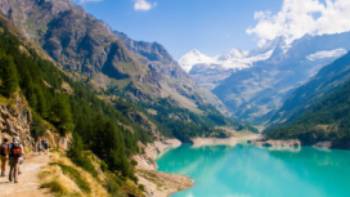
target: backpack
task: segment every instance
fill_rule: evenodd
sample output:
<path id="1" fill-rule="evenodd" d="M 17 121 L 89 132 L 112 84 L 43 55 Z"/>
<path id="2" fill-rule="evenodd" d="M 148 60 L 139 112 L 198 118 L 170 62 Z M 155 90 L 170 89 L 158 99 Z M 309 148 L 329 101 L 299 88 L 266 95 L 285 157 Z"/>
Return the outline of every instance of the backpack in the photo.
<path id="1" fill-rule="evenodd" d="M 18 144 L 19 145 L 12 144 L 11 148 L 10 149 L 10 157 L 16 159 L 20 158 L 22 155 L 22 147 Z"/>
<path id="2" fill-rule="evenodd" d="M 4 157 L 7 156 L 8 150 L 9 149 L 8 144 L 3 143 L 0 148 L 0 155 Z"/>

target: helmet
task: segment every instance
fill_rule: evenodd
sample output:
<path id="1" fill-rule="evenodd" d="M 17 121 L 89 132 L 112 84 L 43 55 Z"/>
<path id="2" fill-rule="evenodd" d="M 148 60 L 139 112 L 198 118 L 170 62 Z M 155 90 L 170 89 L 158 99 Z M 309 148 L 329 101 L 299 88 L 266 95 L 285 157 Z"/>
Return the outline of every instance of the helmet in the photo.
<path id="1" fill-rule="evenodd" d="M 19 145 L 20 141 L 20 138 L 18 136 L 14 136 L 16 137 L 13 137 L 13 143 L 18 143 Z"/>

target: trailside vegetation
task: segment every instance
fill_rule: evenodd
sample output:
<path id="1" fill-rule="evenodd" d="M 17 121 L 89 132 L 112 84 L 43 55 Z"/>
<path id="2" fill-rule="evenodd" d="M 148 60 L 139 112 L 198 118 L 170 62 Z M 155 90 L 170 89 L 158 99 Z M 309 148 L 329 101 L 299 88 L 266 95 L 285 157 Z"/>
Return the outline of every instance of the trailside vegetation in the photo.
<path id="1" fill-rule="evenodd" d="M 73 140 L 71 148 L 68 154 L 74 161 L 88 171 L 94 174 L 93 167 L 85 157 L 84 151 L 91 151 L 101 159 L 104 163 L 105 169 L 116 174 L 118 179 L 125 180 L 130 179 L 135 180 L 133 166 L 129 157 L 138 152 L 137 142 L 142 131 L 139 127 L 128 120 L 111 106 L 97 98 L 95 93 L 86 85 L 80 82 L 76 82 L 69 78 L 51 62 L 42 58 L 32 49 L 25 48 L 17 38 L 7 30 L 6 26 L 1 21 L 0 26 L 0 95 L 9 99 L 14 95 L 22 94 L 26 98 L 33 114 L 32 133 L 33 137 L 37 137 L 43 134 L 47 130 L 49 125 L 56 130 L 59 135 L 66 136 L 69 134 L 73 136 Z M 111 185 L 116 184 L 111 181 Z"/>

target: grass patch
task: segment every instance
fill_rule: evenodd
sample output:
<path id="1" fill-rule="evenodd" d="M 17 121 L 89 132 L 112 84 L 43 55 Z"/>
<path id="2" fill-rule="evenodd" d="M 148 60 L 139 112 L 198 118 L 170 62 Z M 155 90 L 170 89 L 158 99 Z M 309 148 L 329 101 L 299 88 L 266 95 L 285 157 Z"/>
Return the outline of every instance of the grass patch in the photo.
<path id="1" fill-rule="evenodd" d="M 8 104 L 8 99 L 3 96 L 0 95 L 0 103 L 1 105 L 5 105 Z"/>
<path id="2" fill-rule="evenodd" d="M 69 166 L 63 164 L 57 163 L 53 163 L 53 165 L 57 165 L 61 168 L 63 173 L 71 178 L 77 185 L 81 190 L 82 191 L 86 193 L 90 193 L 91 191 L 91 189 L 89 185 L 81 176 L 79 171 Z"/>
<path id="3" fill-rule="evenodd" d="M 58 197 L 64 197 L 62 196 L 69 197 L 77 197 L 81 196 L 77 193 L 69 193 L 65 190 L 64 186 L 61 185 L 58 181 L 54 180 L 47 183 L 42 184 L 40 187 L 41 188 L 45 188 L 51 190 L 49 191 L 53 193 Z"/>
<path id="4" fill-rule="evenodd" d="M 50 189 L 51 192 L 59 194 L 63 194 L 66 193 L 65 189 L 63 187 L 59 182 L 55 181 L 53 181 L 46 183 L 42 184 L 41 188 L 46 188 Z"/>

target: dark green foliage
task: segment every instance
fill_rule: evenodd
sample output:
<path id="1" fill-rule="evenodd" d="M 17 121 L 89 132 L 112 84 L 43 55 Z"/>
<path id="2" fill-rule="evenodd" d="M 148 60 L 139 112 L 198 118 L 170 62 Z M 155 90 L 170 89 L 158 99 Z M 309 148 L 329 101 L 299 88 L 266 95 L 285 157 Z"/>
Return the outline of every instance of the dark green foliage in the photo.
<path id="1" fill-rule="evenodd" d="M 20 90 L 27 100 L 32 110 L 33 118 L 33 123 L 31 132 L 34 137 L 38 137 L 44 134 L 49 124 L 56 128 L 60 135 L 64 136 L 69 132 L 73 132 L 73 144 L 69 152 L 69 156 L 78 164 L 93 174 L 97 174 L 95 173 L 92 165 L 84 155 L 84 151 L 88 150 L 93 152 L 106 163 L 108 169 L 124 176 L 133 178 L 133 166 L 130 165 L 128 157 L 132 154 L 138 151 L 136 144 L 138 133 L 141 133 L 140 129 L 131 123 L 111 106 L 105 103 L 96 97 L 96 93 L 91 91 L 90 87 L 78 82 L 74 82 L 58 69 L 51 62 L 44 60 L 32 50 L 21 47 L 19 41 L 10 33 L 5 30 L 0 35 L 0 80 L 1 78 L 0 94 L 7 97 L 18 89 Z M 68 84 L 71 88 L 73 92 L 68 92 L 61 87 L 63 83 Z M 125 125 L 134 131 L 125 130 L 121 125 Z M 6 29 L 1 23 L 0 26 Z"/>
<path id="2" fill-rule="evenodd" d="M 115 108 L 126 116 L 130 116 L 130 112 L 135 111 L 140 111 L 148 115 L 148 119 L 155 123 L 163 135 L 177 138 L 183 142 L 191 142 L 190 137 L 200 136 L 227 137 L 227 132 L 219 128 L 220 126 L 233 128 L 238 131 L 245 130 L 256 132 L 257 130 L 253 127 L 247 124 L 240 123 L 233 118 L 229 118 L 222 115 L 215 107 L 208 105 L 203 106 L 198 103 L 199 109 L 203 111 L 203 114 L 195 113 L 187 109 L 178 106 L 176 102 L 168 98 L 160 99 L 156 101 L 154 98 L 150 98 L 132 84 L 130 83 L 121 89 L 112 86 L 104 93 L 107 95 L 117 95 L 122 98 L 128 98 L 130 92 L 138 97 L 144 98 L 134 103 L 132 98 L 128 99 L 126 103 L 119 100 L 114 104 Z M 138 133 L 138 138 L 145 142 L 150 141 L 152 137 L 146 132 Z M 135 122 L 133 123 L 142 125 L 144 120 L 140 117 L 136 115 L 130 118 Z M 145 109 L 150 109 L 156 112 L 156 114 L 151 114 Z"/>
<path id="3" fill-rule="evenodd" d="M 265 135 L 269 138 L 280 138 L 284 139 L 297 138 L 301 140 L 303 144 L 311 145 L 321 141 L 331 141 L 335 147 L 346 148 L 350 148 L 350 60 L 350 52 L 327 66 L 321 69 L 317 75 L 310 81 L 293 92 L 280 111 L 276 115 L 272 121 L 278 122 L 265 130 Z M 287 120 L 283 123 L 278 123 L 281 120 Z"/>
<path id="4" fill-rule="evenodd" d="M 87 157 L 83 142 L 81 138 L 77 133 L 73 133 L 73 142 L 68 152 L 68 156 L 72 159 L 73 162 L 80 166 L 84 169 L 90 173 L 94 176 L 97 176 L 97 173 L 94 167 L 90 161 Z"/>
<path id="5" fill-rule="evenodd" d="M 67 96 L 63 94 L 59 94 L 55 100 L 51 108 L 49 119 L 54 125 L 55 127 L 59 129 L 61 135 L 64 136 L 67 132 L 72 131 L 73 127 L 73 116 L 71 112 L 69 100 L 68 96 Z"/>
<path id="6" fill-rule="evenodd" d="M 101 115 L 97 114 L 91 122 L 91 124 L 85 124 L 85 129 L 77 132 L 81 132 L 80 135 L 85 142 L 86 146 L 102 159 L 109 164 L 110 170 L 120 170 L 124 176 L 132 176 L 132 170 L 128 162 L 127 155 L 125 150 L 125 146 L 121 128 L 116 127 L 114 123 L 110 120 L 105 118 Z M 77 124 L 83 124 L 85 122 L 81 122 Z"/>
<path id="7" fill-rule="evenodd" d="M 15 66 L 12 58 L 4 54 L 0 53 L 0 81 L 1 79 L 0 88 L 0 93 L 8 97 L 13 93 L 15 92 L 18 87 L 18 81 L 17 70 Z"/>
<path id="8" fill-rule="evenodd" d="M 38 139 L 38 137 L 42 136 L 44 135 L 47 128 L 46 129 L 44 121 L 37 113 L 33 113 L 32 116 L 32 122 L 31 133 L 32 137 L 35 137 L 33 138 Z"/>
<path id="9" fill-rule="evenodd" d="M 147 104 L 143 103 L 142 106 L 144 108 L 149 108 L 157 110 L 157 115 L 150 117 L 154 119 L 154 120 L 162 130 L 164 134 L 169 136 L 173 136 L 179 139 L 184 142 L 190 142 L 190 138 L 196 136 L 207 136 L 224 137 L 226 136 L 225 132 L 216 128 L 219 126 L 228 126 L 236 128 L 238 130 L 245 128 L 236 123 L 220 114 L 219 112 L 212 108 L 207 106 L 201 108 L 206 108 L 207 114 L 200 115 L 183 108 L 177 107 L 175 103 L 168 99 L 163 99 L 158 102 L 151 104 Z"/>

